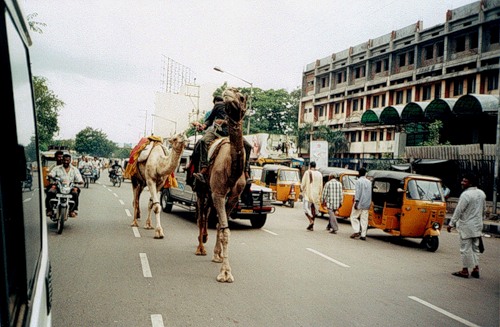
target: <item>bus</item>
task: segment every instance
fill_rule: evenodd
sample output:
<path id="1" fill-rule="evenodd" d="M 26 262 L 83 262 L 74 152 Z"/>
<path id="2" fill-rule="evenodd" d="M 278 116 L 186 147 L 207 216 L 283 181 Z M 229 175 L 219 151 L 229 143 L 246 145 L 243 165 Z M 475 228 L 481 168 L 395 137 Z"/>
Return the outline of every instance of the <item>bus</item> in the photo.
<path id="1" fill-rule="evenodd" d="M 29 49 L 31 42 L 24 14 L 17 0 L 2 0 L 2 19 L 0 25 L 1 44 L 0 51 L 1 78 L 2 82 L 0 102 L 2 137 L 1 146 L 2 156 L 0 168 L 0 320 L 1 326 L 51 326 L 51 301 L 52 297 L 51 270 L 48 248 L 46 219 L 44 215 L 44 191 L 40 169 L 40 161 L 34 99 L 33 82 L 30 64 Z M 30 178 L 30 188 L 23 187 Z"/>

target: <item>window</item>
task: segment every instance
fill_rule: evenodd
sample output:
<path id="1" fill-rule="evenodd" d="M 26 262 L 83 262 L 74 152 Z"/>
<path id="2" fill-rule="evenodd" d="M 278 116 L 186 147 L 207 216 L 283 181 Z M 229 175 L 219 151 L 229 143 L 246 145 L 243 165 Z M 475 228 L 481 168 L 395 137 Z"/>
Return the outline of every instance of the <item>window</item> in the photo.
<path id="1" fill-rule="evenodd" d="M 433 45 L 429 45 L 424 48 L 424 56 L 425 60 L 429 60 L 433 58 Z"/>
<path id="2" fill-rule="evenodd" d="M 490 44 L 500 43 L 499 42 L 499 27 L 497 26 L 492 26 L 490 30 Z"/>
<path id="3" fill-rule="evenodd" d="M 384 132 L 385 131 L 381 130 L 379 132 L 379 140 L 382 141 L 384 140 Z"/>
<path id="4" fill-rule="evenodd" d="M 351 132 L 350 137 L 350 141 L 352 142 L 356 142 L 356 134 L 358 133 L 354 132 Z"/>
<path id="5" fill-rule="evenodd" d="M 403 102 L 403 91 L 397 91 L 396 96 L 396 104 L 402 104 Z"/>
<path id="6" fill-rule="evenodd" d="M 375 73 L 380 73 L 382 70 L 382 61 L 377 61 L 375 65 L 376 66 L 375 69 Z"/>
<path id="7" fill-rule="evenodd" d="M 319 106 L 318 109 L 319 109 L 318 112 L 319 110 L 318 116 L 320 117 L 324 116 L 324 108 L 323 106 Z"/>
<path id="8" fill-rule="evenodd" d="M 441 86 L 440 84 L 436 84 L 435 86 L 434 93 L 434 99 L 439 99 L 441 96 Z"/>
<path id="9" fill-rule="evenodd" d="M 455 81 L 454 84 L 454 96 L 461 95 L 463 94 L 463 81 Z"/>
<path id="10" fill-rule="evenodd" d="M 438 57 L 442 57 L 444 54 L 444 43 L 442 42 L 438 42 L 437 44 L 436 42 L 437 56 Z"/>
<path id="11" fill-rule="evenodd" d="M 408 65 L 413 65 L 414 63 L 414 52 L 413 50 L 409 52 L 408 55 Z"/>
<path id="12" fill-rule="evenodd" d="M 373 96 L 372 101 L 372 108 L 376 108 L 379 107 L 379 96 Z"/>
<path id="13" fill-rule="evenodd" d="M 465 51 L 465 35 L 464 35 L 457 37 L 455 40 L 455 52 L 460 52 Z"/>
<path id="14" fill-rule="evenodd" d="M 474 32 L 470 34 L 470 44 L 469 49 L 477 49 L 478 47 L 478 33 L 476 32 Z"/>
<path id="15" fill-rule="evenodd" d="M 422 100 L 429 100 L 431 97 L 431 86 L 429 85 L 427 85 L 423 87 L 422 98 Z"/>
<path id="16" fill-rule="evenodd" d="M 340 112 L 340 103 L 335 103 L 335 108 L 334 110 L 335 114 L 339 114 Z"/>
<path id="17" fill-rule="evenodd" d="M 384 107 L 385 105 L 385 94 L 382 94 L 381 97 L 381 106 Z"/>
<path id="18" fill-rule="evenodd" d="M 337 74 L 337 83 L 342 83 L 342 72 L 338 73 Z"/>
<path id="19" fill-rule="evenodd" d="M 354 99 L 353 102 L 353 111 L 357 111 L 358 109 L 358 99 Z"/>
<path id="20" fill-rule="evenodd" d="M 384 61 L 384 71 L 388 71 L 389 69 L 389 59 L 386 58 Z"/>
<path id="21" fill-rule="evenodd" d="M 498 89 L 498 75 L 493 75 L 493 74 L 488 76 L 488 82 L 487 86 L 489 92 L 490 91 Z"/>
<path id="22" fill-rule="evenodd" d="M 391 141 L 392 139 L 392 131 L 387 131 L 387 139 L 386 137 L 387 141 Z"/>
<path id="23" fill-rule="evenodd" d="M 371 131 L 373 132 L 370 132 L 370 140 L 373 141 L 377 141 L 377 134 L 379 134 L 375 131 Z"/>
<path id="24" fill-rule="evenodd" d="M 412 101 L 412 91 L 413 90 L 409 89 L 407 91 L 406 99 L 406 103 L 408 103 Z"/>
<path id="25" fill-rule="evenodd" d="M 321 88 L 324 88 L 328 86 L 328 78 L 324 77 L 322 77 L 321 80 Z"/>
<path id="26" fill-rule="evenodd" d="M 402 54 L 401 53 L 398 57 L 399 67 L 407 66 L 406 65 L 406 53 Z"/>
<path id="27" fill-rule="evenodd" d="M 476 81 L 474 77 L 468 79 L 467 88 L 467 92 L 468 94 L 475 93 L 476 87 Z"/>

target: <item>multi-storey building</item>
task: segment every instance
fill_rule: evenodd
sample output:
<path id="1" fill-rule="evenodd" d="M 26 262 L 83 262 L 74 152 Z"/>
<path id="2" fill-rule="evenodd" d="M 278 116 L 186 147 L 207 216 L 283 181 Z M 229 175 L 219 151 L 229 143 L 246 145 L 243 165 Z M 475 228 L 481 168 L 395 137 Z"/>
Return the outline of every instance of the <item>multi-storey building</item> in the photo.
<path id="1" fill-rule="evenodd" d="M 442 140 L 455 144 L 480 143 L 495 143 L 496 124 L 498 112 L 500 55 L 500 0 L 482 0 L 447 12 L 445 23 L 424 29 L 422 21 L 325 57 L 307 65 L 303 74 L 301 105 L 299 112 L 299 127 L 311 122 L 313 126 L 326 125 L 332 129 L 344 132 L 349 144 L 349 153 L 339 154 L 335 156 L 361 158 L 376 158 L 384 156 L 402 156 L 405 146 L 418 145 L 426 136 L 428 124 L 437 119 L 443 121 Z"/>

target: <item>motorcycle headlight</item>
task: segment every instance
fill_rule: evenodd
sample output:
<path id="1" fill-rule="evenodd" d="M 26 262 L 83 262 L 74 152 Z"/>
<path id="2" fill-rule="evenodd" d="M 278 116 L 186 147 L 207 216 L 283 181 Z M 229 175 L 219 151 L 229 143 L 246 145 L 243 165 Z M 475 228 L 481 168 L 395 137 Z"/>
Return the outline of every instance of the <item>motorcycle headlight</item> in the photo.
<path id="1" fill-rule="evenodd" d="M 432 225 L 433 229 L 438 230 L 440 229 L 440 224 L 438 222 L 434 222 Z"/>

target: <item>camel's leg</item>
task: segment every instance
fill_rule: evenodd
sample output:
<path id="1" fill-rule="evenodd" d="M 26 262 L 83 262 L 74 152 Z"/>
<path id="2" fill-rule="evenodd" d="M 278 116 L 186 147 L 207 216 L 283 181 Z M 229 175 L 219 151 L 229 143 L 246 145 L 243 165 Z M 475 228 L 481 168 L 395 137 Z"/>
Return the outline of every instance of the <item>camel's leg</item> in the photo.
<path id="1" fill-rule="evenodd" d="M 146 229 L 153 229 L 151 215 L 153 205 L 153 201 L 150 197 L 148 204 L 148 213 L 146 221 L 144 227 Z"/>
<path id="2" fill-rule="evenodd" d="M 149 208 L 148 219 L 146 223 L 146 228 L 152 228 L 151 221 L 151 211 L 154 211 L 156 221 L 155 234 L 154 239 L 164 239 L 164 234 L 160 219 L 161 206 L 159 200 L 159 191 L 157 185 L 155 181 L 148 181 L 147 183 L 150 191 L 151 199 L 151 205 Z M 149 222 L 149 227 L 147 226 Z"/>
<path id="3" fill-rule="evenodd" d="M 220 242 L 222 246 L 222 260 L 223 258 L 222 264 L 219 275 L 217 277 L 217 281 L 222 282 L 226 282 L 230 283 L 234 282 L 234 278 L 231 272 L 231 268 L 229 262 L 229 256 L 228 249 L 230 234 L 229 228 L 225 228 L 218 231 Z"/>
<path id="4" fill-rule="evenodd" d="M 207 239 L 207 229 L 208 215 L 211 210 L 207 209 L 206 197 L 204 194 L 198 193 L 197 196 L 197 223 L 199 230 L 198 242 L 198 246 L 195 253 L 197 255 L 207 255 L 204 245 Z"/>
<path id="5" fill-rule="evenodd" d="M 131 224 L 132 227 L 137 227 L 139 226 L 137 218 L 138 220 L 140 216 L 140 210 L 139 201 L 141 193 L 143 189 L 142 185 L 138 183 L 133 183 L 133 193 L 134 197 L 133 202 L 134 211 L 133 216 L 133 221 Z"/>

